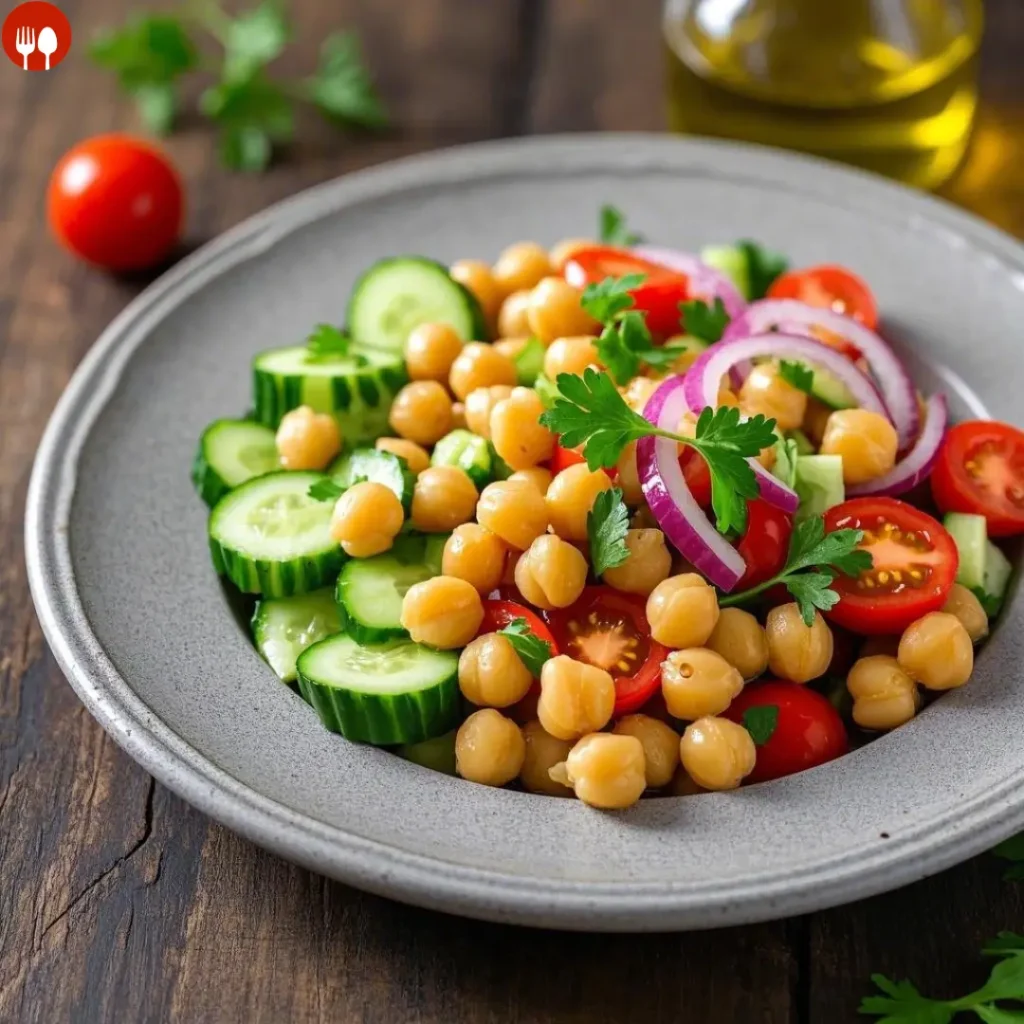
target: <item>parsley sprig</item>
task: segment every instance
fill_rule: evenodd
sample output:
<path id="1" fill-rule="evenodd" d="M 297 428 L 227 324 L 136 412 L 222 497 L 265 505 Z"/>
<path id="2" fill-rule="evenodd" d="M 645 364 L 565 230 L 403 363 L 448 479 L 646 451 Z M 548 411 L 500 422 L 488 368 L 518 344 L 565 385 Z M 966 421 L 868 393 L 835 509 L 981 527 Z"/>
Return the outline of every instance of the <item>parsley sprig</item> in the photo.
<path id="1" fill-rule="evenodd" d="M 532 632 L 526 619 L 518 616 L 502 629 L 498 630 L 498 634 L 507 638 L 522 662 L 535 677 L 539 677 L 544 663 L 552 657 L 551 645 Z"/>
<path id="2" fill-rule="evenodd" d="M 798 605 L 804 622 L 809 626 L 813 624 L 816 610 L 829 611 L 839 600 L 839 595 L 830 586 L 838 574 L 854 576 L 873 567 L 871 553 L 857 548 L 863 537 L 863 530 L 844 529 L 825 534 L 823 518 L 816 516 L 803 521 L 794 528 L 786 564 L 778 574 L 748 590 L 723 596 L 718 603 L 722 606 L 742 604 L 779 583 L 784 585 Z"/>
<path id="3" fill-rule="evenodd" d="M 608 569 L 620 566 L 628 559 L 629 553 L 625 540 L 629 527 L 629 513 L 623 498 L 623 491 L 619 488 L 613 488 L 599 493 L 587 517 L 587 530 L 592 568 L 595 575 L 600 576 Z"/>
<path id="4" fill-rule="evenodd" d="M 779 377 L 793 387 L 807 394 L 811 394 L 814 380 L 814 371 L 800 362 L 785 360 L 781 360 L 779 364 Z"/>
<path id="5" fill-rule="evenodd" d="M 751 240 L 741 240 L 736 244 L 743 254 L 745 259 L 748 277 L 748 299 L 752 301 L 765 297 L 774 281 L 788 269 L 789 264 L 786 257 Z"/>
<path id="6" fill-rule="evenodd" d="M 681 323 L 686 333 L 710 344 L 720 340 L 730 320 L 722 299 L 716 296 L 712 305 L 700 299 L 680 303 Z"/>
<path id="7" fill-rule="evenodd" d="M 605 243 L 614 245 L 631 246 L 639 243 L 644 240 L 643 236 L 629 230 L 623 213 L 613 205 L 607 204 L 602 206 L 600 211 L 599 232 L 600 240 Z"/>
<path id="8" fill-rule="evenodd" d="M 690 437 L 660 429 L 630 408 L 622 398 L 609 375 L 587 367 L 582 377 L 563 373 L 556 378 L 559 394 L 552 407 L 542 414 L 541 423 L 562 437 L 560 443 L 566 447 L 584 446 L 583 453 L 591 469 L 614 466 L 627 444 L 642 437 L 653 436 L 664 437 L 694 448 L 707 461 L 712 485 L 712 503 L 719 532 L 744 531 L 746 524 L 746 501 L 758 496 L 756 476 L 747 461 L 775 441 L 775 421 L 760 414 L 744 421 L 735 407 L 705 408 L 698 419 L 694 436 Z"/>
<path id="9" fill-rule="evenodd" d="M 307 361 L 314 362 L 325 362 L 346 357 L 349 353 L 351 339 L 336 326 L 324 323 L 315 326 L 306 341 Z"/>
<path id="10" fill-rule="evenodd" d="M 742 724 L 747 730 L 756 746 L 762 746 L 769 741 L 777 728 L 779 717 L 779 707 L 775 705 L 760 705 L 750 707 L 743 713 Z"/>

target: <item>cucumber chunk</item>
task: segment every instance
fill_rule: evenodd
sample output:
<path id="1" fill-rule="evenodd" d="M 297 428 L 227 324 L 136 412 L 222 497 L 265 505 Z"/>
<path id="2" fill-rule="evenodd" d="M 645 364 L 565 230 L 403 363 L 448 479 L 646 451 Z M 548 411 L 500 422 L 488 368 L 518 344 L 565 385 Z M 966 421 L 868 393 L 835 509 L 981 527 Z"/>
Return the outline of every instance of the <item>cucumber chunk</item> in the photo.
<path id="1" fill-rule="evenodd" d="M 202 432 L 192 469 L 192 479 L 199 496 L 212 507 L 231 489 L 251 479 L 280 468 L 274 432 L 264 425 L 247 420 L 220 419 L 213 422 Z"/>
<path id="2" fill-rule="evenodd" d="M 969 588 L 984 587 L 987 546 L 987 526 L 985 517 L 978 515 L 950 512 L 945 517 L 943 522 L 946 529 L 955 541 L 959 557 L 959 564 L 956 581 Z"/>
<path id="3" fill-rule="evenodd" d="M 558 398 L 561 397 L 556 384 L 549 378 L 543 374 L 539 374 L 533 384 L 534 389 L 540 398 L 542 403 L 546 409 L 550 409 Z"/>
<path id="4" fill-rule="evenodd" d="M 826 371 L 812 366 L 813 376 L 810 391 L 811 395 L 833 409 L 839 410 L 853 408 L 858 404 L 855 397 L 842 381 Z"/>
<path id="5" fill-rule="evenodd" d="M 522 386 L 532 386 L 537 377 L 542 373 L 546 349 L 542 342 L 536 337 L 531 337 L 517 354 L 513 361 L 516 367 L 518 384 Z"/>
<path id="6" fill-rule="evenodd" d="M 704 247 L 699 254 L 701 261 L 722 273 L 731 280 L 743 297 L 749 300 L 751 296 L 750 268 L 747 255 L 740 246 L 722 245 Z"/>
<path id="7" fill-rule="evenodd" d="M 800 499 L 800 505 L 795 516 L 797 521 L 822 515 L 830 508 L 843 502 L 845 498 L 842 457 L 837 455 L 806 455 L 797 457 L 795 466 L 794 487 Z"/>
<path id="8" fill-rule="evenodd" d="M 308 492 L 311 485 L 326 478 L 322 473 L 278 471 L 256 478 L 234 489 L 220 500 L 210 514 L 208 532 L 212 559 L 219 574 L 226 575 L 242 592 L 261 594 L 267 597 L 282 597 L 309 592 L 333 583 L 346 557 L 329 533 L 333 504 L 309 498 Z"/>
<path id="9" fill-rule="evenodd" d="M 431 456 L 431 466 L 454 466 L 464 470 L 479 490 L 494 478 L 494 454 L 490 444 L 486 439 L 464 429 L 456 429 L 438 441 Z"/>
<path id="10" fill-rule="evenodd" d="M 798 455 L 807 455 L 814 454 L 816 450 L 814 445 L 803 431 L 797 428 L 785 433 L 786 438 L 792 440 L 796 443 Z"/>
<path id="11" fill-rule="evenodd" d="M 1003 552 L 991 541 L 986 541 L 986 549 L 984 578 L 981 588 L 982 593 L 978 595 L 990 619 L 999 615 L 1005 598 L 1012 569 L 1011 564 Z"/>
<path id="12" fill-rule="evenodd" d="M 485 321 L 478 301 L 464 286 L 453 280 L 443 265 L 424 257 L 398 257 L 379 261 L 366 271 L 355 285 L 347 309 L 347 326 L 360 346 L 401 357 L 407 339 L 412 330 L 423 323 L 448 323 L 463 340 L 487 338 Z"/>
<path id="13" fill-rule="evenodd" d="M 345 634 L 318 641 L 299 656 L 297 667 L 299 689 L 329 730 L 340 733 L 350 740 L 381 745 L 414 744 L 443 734 L 455 727 L 460 715 L 460 694 L 457 681 L 458 653 L 435 650 L 408 640 L 395 640 L 379 645 L 363 645 Z"/>
<path id="14" fill-rule="evenodd" d="M 409 469 L 406 460 L 391 452 L 370 448 L 361 448 L 340 456 L 329 468 L 328 473 L 337 484 L 346 489 L 357 482 L 366 481 L 380 483 L 392 490 L 402 503 L 407 515 L 411 508 L 415 476 Z"/>
<path id="15" fill-rule="evenodd" d="M 307 594 L 281 598 L 265 598 L 258 601 L 252 620 L 253 637 L 258 651 L 282 681 L 288 683 L 296 681 L 296 659 L 306 648 L 326 637 L 341 632 L 341 623 L 332 588 L 326 588 Z"/>
<path id="16" fill-rule="evenodd" d="M 418 743 L 402 745 L 396 752 L 399 756 L 423 767 L 452 776 L 456 774 L 455 742 L 457 731 L 453 730 L 442 735 Z"/>

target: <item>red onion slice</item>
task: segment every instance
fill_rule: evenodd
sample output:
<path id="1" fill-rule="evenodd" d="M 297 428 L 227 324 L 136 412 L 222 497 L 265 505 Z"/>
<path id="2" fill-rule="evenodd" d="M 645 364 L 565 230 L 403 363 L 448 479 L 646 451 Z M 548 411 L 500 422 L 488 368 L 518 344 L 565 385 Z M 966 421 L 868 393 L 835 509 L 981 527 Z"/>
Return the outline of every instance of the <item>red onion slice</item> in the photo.
<path id="1" fill-rule="evenodd" d="M 908 453 L 889 473 L 866 483 L 849 487 L 846 492 L 850 497 L 874 495 L 899 495 L 914 488 L 932 472 L 948 425 L 948 403 L 945 395 L 940 393 L 930 396 L 925 405 L 925 415 L 920 434 Z"/>
<path id="2" fill-rule="evenodd" d="M 846 339 L 860 350 L 867 362 L 898 435 L 900 451 L 906 449 L 913 443 L 919 432 L 919 413 L 916 389 L 910 376 L 889 345 L 873 331 L 851 318 L 828 309 L 817 307 L 792 299 L 767 299 L 750 304 L 742 315 L 728 325 L 723 337 L 725 341 L 764 334 L 777 326 L 788 332 L 797 331 L 801 327 L 820 327 Z"/>
<path id="3" fill-rule="evenodd" d="M 642 258 L 688 276 L 691 282 L 691 292 L 695 298 L 710 302 L 715 298 L 721 298 L 724 307 L 731 319 L 741 316 L 746 307 L 746 302 L 736 287 L 726 275 L 704 263 L 696 256 L 688 252 L 653 246 L 641 245 L 634 247 L 633 251 Z"/>
<path id="4" fill-rule="evenodd" d="M 695 501 L 687 485 L 679 463 L 677 442 L 666 438 L 647 436 L 637 442 L 638 470 L 647 504 L 671 544 L 700 572 L 725 592 L 734 588 L 747 568 L 744 559 L 715 528 Z M 663 429 L 675 431 L 688 409 L 682 375 L 665 379 L 649 399 L 643 416 Z"/>

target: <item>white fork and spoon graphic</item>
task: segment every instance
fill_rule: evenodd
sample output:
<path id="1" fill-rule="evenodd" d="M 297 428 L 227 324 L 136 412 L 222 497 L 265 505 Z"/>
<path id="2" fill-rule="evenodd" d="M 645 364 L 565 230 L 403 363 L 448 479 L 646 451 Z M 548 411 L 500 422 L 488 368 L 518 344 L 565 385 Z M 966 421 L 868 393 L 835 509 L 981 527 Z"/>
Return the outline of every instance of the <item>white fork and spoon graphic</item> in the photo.
<path id="1" fill-rule="evenodd" d="M 15 44 L 15 49 L 23 58 L 23 70 L 28 71 L 28 58 L 37 48 L 37 42 L 35 30 L 26 26 L 17 28 Z M 47 26 L 40 30 L 38 38 L 38 50 L 45 56 L 45 70 L 50 70 L 50 57 L 58 49 L 58 40 L 55 32 L 51 27 Z"/>

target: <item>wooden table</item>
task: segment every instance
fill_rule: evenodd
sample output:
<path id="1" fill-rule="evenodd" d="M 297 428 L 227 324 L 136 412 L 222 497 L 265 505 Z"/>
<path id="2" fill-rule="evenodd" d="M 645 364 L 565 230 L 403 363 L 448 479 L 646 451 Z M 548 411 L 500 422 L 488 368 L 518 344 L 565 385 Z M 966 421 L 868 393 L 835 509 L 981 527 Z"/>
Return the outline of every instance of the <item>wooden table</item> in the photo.
<path id="1" fill-rule="evenodd" d="M 0 541 L 0 1017 L 1 1021 L 310 1021 L 444 1024 L 526 1022 L 851 1022 L 872 970 L 914 979 L 933 995 L 960 995 L 984 976 L 976 950 L 1000 928 L 1024 926 L 1024 889 L 1001 881 L 1001 865 L 987 856 L 891 895 L 798 919 L 710 933 L 636 937 L 565 935 L 468 922 L 370 897 L 292 866 L 237 838 L 154 783 L 109 740 L 81 706 L 48 652 L 27 597 L 22 552 L 22 512 L 32 456 L 50 410 L 76 364 L 101 329 L 146 282 L 112 280 L 61 254 L 44 231 L 44 182 L 59 153 L 81 136 L 134 126 L 133 115 L 108 76 L 88 66 L 80 45 L 98 26 L 118 23 L 135 4 L 128 0 L 64 0 L 78 43 L 67 62 L 50 74 L 23 75 L 0 66 Z M 357 27 L 400 130 L 388 137 L 355 142 L 308 124 L 288 159 L 261 177 L 232 176 L 219 167 L 209 131 L 191 122 L 168 145 L 190 186 L 189 239 L 200 243 L 264 206 L 317 181 L 416 150 L 492 137 L 584 129 L 661 129 L 663 121 L 656 0 L 293 0 L 300 38 L 287 60 L 308 68 L 320 36 L 342 23 Z M 1024 72 L 1024 6 L 1017 0 L 989 0 L 981 121 L 972 155 L 948 194 L 1010 230 L 1024 236 Z"/>

